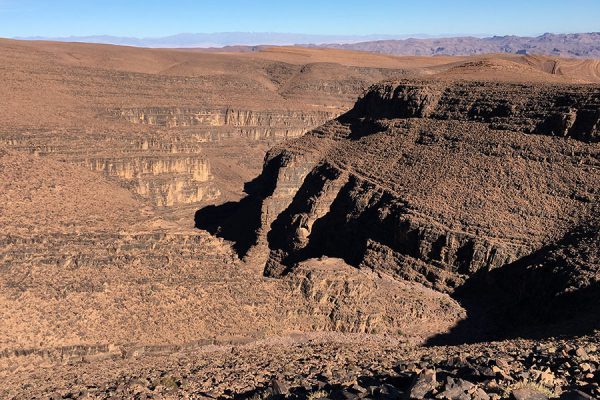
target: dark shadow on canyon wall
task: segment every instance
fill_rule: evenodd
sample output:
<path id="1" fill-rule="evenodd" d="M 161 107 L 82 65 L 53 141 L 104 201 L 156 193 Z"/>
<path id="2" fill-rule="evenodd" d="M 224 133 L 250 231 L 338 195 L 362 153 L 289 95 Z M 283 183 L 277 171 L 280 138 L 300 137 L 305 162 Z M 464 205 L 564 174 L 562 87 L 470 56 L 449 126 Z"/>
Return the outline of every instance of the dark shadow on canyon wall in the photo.
<path id="1" fill-rule="evenodd" d="M 519 337 L 537 339 L 566 335 L 570 336 L 589 334 L 600 327 L 600 283 L 598 279 L 600 250 L 600 236 L 596 226 L 586 226 L 571 232 L 556 244 L 544 248 L 513 263 L 492 271 L 480 271 L 457 290 L 454 297 L 467 309 L 468 318 L 457 325 L 451 332 L 432 338 L 428 345 L 446 345 L 515 338 Z"/>
<path id="2" fill-rule="evenodd" d="M 262 200 L 271 195 L 275 188 L 278 169 L 282 162 L 282 156 L 278 156 L 267 162 L 261 175 L 244 185 L 244 190 L 247 196 L 237 202 L 229 202 L 219 205 L 211 205 L 196 211 L 194 219 L 196 228 L 205 230 L 214 235 L 233 242 L 233 248 L 241 259 L 257 241 L 257 232 L 261 224 Z"/>
<path id="3" fill-rule="evenodd" d="M 244 191 L 248 195 L 239 201 L 207 206 L 196 211 L 194 219 L 196 228 L 205 230 L 217 236 L 232 242 L 234 249 L 240 258 L 244 257 L 252 246 L 257 242 L 257 232 L 261 226 L 262 200 L 272 195 L 276 187 L 279 169 L 288 161 L 284 151 L 277 156 L 267 161 L 261 174 L 252 181 L 245 184 Z M 290 212 L 307 197 L 306 192 L 315 193 L 321 188 L 324 182 L 316 182 L 322 178 L 318 176 L 318 172 L 327 172 L 324 167 L 310 174 L 313 178 L 305 181 L 297 194 L 293 203 L 284 214 L 279 216 L 269 231 L 269 242 L 277 243 L 272 248 L 283 248 L 287 246 L 282 240 L 289 237 L 289 233 L 284 230 L 281 221 L 288 217 Z M 349 138 L 353 140 L 379 132 L 383 131 L 387 128 L 379 122 L 361 118 L 356 118 L 351 111 L 339 117 L 338 121 L 348 126 L 350 133 Z M 308 259 L 310 254 L 326 253 L 315 247 L 331 248 L 335 247 L 327 244 L 319 245 L 320 240 L 315 233 L 315 240 L 311 240 L 311 245 L 303 252 Z M 300 260 L 304 256 L 296 254 L 293 258 Z"/>
<path id="4" fill-rule="evenodd" d="M 267 238 L 272 258 L 281 265 L 272 267 L 268 265 L 264 273 L 269 276 L 276 276 L 289 273 L 299 263 L 308 259 L 325 256 L 343 259 L 347 264 L 358 267 L 363 259 L 369 239 L 386 242 L 394 237 L 394 218 L 397 214 L 397 210 L 391 211 L 388 218 L 381 219 L 380 210 L 392 200 L 389 194 L 372 191 L 370 187 L 359 184 L 352 176 L 348 181 L 334 182 L 339 178 L 339 170 L 327 164 L 320 164 L 306 178 L 287 209 L 280 214 L 271 225 Z M 312 199 L 319 196 L 326 184 L 341 185 L 333 189 L 336 193 L 327 213 L 314 221 L 311 227 L 309 236 L 303 239 L 303 243 L 299 243 L 297 232 L 304 227 L 304 222 L 297 217 L 311 213 Z M 357 209 L 355 195 L 365 199 L 363 208 Z"/>
<path id="5" fill-rule="evenodd" d="M 357 140 L 363 137 L 386 131 L 388 129 L 382 121 L 365 118 L 356 118 L 355 114 L 352 110 L 338 118 L 339 122 L 347 126 L 349 130 L 349 134 L 348 138 L 352 140 Z"/>
<path id="6" fill-rule="evenodd" d="M 260 225 L 261 205 L 262 203 L 260 199 L 254 196 L 248 196 L 237 202 L 229 202 L 219 205 L 210 205 L 195 212 L 195 224 L 196 228 L 205 230 L 216 236 L 220 237 L 226 240 L 233 242 L 233 247 L 240 258 L 244 257 L 252 246 L 256 243 L 256 231 Z"/>

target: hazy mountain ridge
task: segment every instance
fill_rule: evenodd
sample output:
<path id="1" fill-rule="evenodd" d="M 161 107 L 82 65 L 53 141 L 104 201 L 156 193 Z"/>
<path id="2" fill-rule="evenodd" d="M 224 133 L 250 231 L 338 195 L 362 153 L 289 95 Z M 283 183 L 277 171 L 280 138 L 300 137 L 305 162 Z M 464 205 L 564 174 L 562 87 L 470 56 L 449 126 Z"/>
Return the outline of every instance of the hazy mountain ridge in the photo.
<path id="1" fill-rule="evenodd" d="M 443 55 L 456 56 L 494 53 L 533 54 L 580 58 L 600 58 L 600 32 L 564 34 L 546 33 L 537 37 L 505 36 L 480 37 L 476 36 L 444 37 L 434 37 L 426 35 L 328 35 L 258 32 L 224 32 L 220 33 L 183 33 L 171 36 L 150 38 L 122 37 L 106 35 L 62 37 L 27 37 L 18 39 L 95 43 L 155 48 L 217 48 L 243 46 L 272 45 L 292 45 L 364 51 L 393 55 L 422 56 Z"/>
<path id="2" fill-rule="evenodd" d="M 16 38 L 28 40 L 45 40 L 69 42 L 80 42 L 106 44 L 123 45 L 142 47 L 167 48 L 184 48 L 211 47 L 269 45 L 291 45 L 305 43 L 317 44 L 329 43 L 344 44 L 377 40 L 383 40 L 404 39 L 410 37 L 430 38 L 430 35 L 383 35 L 379 34 L 367 35 L 329 35 L 257 32 L 222 32 L 218 33 L 184 33 L 162 37 L 141 38 L 133 37 L 124 37 L 105 35 L 58 37 L 47 37 L 41 36 Z"/>
<path id="3" fill-rule="evenodd" d="M 491 53 L 537 54 L 555 56 L 585 58 L 600 58 L 600 32 L 592 33 L 558 34 L 547 33 L 536 37 L 504 36 L 496 36 L 483 38 L 471 37 L 436 38 L 422 39 L 412 38 L 401 40 L 385 40 L 346 44 L 333 44 L 321 45 L 320 47 L 365 51 L 395 55 L 413 55 L 420 56 L 443 55 L 473 55 Z"/>

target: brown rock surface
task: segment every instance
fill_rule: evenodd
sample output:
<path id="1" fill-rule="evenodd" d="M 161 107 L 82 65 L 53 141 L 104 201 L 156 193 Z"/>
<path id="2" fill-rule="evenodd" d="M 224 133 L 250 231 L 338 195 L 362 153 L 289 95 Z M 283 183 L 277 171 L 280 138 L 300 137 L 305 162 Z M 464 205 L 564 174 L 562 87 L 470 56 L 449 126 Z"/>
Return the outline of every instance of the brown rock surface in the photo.
<path id="1" fill-rule="evenodd" d="M 424 81 L 414 80 L 376 84 L 358 102 L 350 112 L 268 153 L 262 175 L 253 183 L 257 186 L 241 204 L 237 213 L 256 213 L 255 227 L 230 221 L 216 226 L 203 223 L 219 213 L 211 208 L 197 212 L 197 224 L 230 238 L 243 237 L 247 246 L 236 250 L 250 262 L 264 262 L 266 276 L 294 276 L 304 261 L 324 256 L 341 258 L 361 270 L 376 271 L 453 295 L 469 313 L 469 318 L 459 323 L 448 338 L 472 340 L 479 335 L 534 335 L 539 325 L 550 324 L 553 332 L 588 332 L 597 326 L 598 284 L 597 242 L 598 144 L 598 87 L 592 86 L 471 82 Z"/>
<path id="2" fill-rule="evenodd" d="M 594 79 L 578 77 L 578 68 L 552 75 L 543 60 L 529 57 L 404 58 L 322 49 L 269 48 L 253 53 L 227 53 L 1 40 L 0 45 L 0 95 L 10 100 L 0 103 L 0 370 L 2 398 L 222 398 L 246 398 L 269 394 L 301 399 L 320 389 L 333 398 L 397 398 L 408 394 L 417 376 L 433 371 L 426 394 L 496 399 L 523 388 L 597 394 L 598 260 L 598 86 L 575 84 Z M 352 108 L 356 98 L 369 84 L 392 78 L 371 88 Z M 463 343 L 492 338 L 512 340 L 469 345 Z M 513 340 L 515 336 L 544 337 L 544 341 Z M 457 343 L 461 346 L 421 347 L 425 344 Z M 209 232 L 192 229 L 194 211 L 197 225 Z"/>

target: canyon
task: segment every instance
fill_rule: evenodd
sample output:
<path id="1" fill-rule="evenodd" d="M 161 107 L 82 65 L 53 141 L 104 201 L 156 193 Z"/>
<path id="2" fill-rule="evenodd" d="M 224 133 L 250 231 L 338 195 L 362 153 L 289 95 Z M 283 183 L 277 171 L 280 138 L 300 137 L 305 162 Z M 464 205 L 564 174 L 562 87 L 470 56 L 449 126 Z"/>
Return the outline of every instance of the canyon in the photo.
<path id="1" fill-rule="evenodd" d="M 333 49 L 266 47 L 254 52 L 148 49 L 86 44 L 0 40 L 0 95 L 8 101 L 0 103 L 0 288 L 0 369 L 2 398 L 319 398 L 442 398 L 502 399 L 529 390 L 547 397 L 597 398 L 599 302 L 598 213 L 600 142 L 600 76 L 587 61 L 527 55 L 487 55 L 468 57 L 401 57 Z"/>
<path id="2" fill-rule="evenodd" d="M 257 207 L 258 212 L 243 208 L 236 212 L 245 214 L 258 213 L 260 220 L 250 247 L 241 257 L 262 254 L 266 276 L 292 275 L 303 261 L 323 257 L 336 257 L 361 270 L 379 271 L 405 281 L 415 282 L 443 293 L 463 292 L 472 277 L 495 273 L 548 247 L 570 244 L 583 246 L 584 239 L 566 239 L 582 235 L 593 244 L 597 212 L 596 208 L 599 134 L 598 94 L 595 87 L 417 81 L 413 80 L 374 85 L 349 112 L 298 139 L 276 147 L 268 153 L 263 173 L 256 182 L 263 187 L 248 194 L 258 199 L 246 204 Z M 565 271 L 575 286 L 583 291 L 596 284 L 592 258 L 588 258 L 584 270 Z M 244 231 L 246 224 L 236 226 L 237 217 L 235 213 L 230 221 L 226 217 L 218 230 L 207 226 L 227 238 L 228 231 Z M 197 213 L 197 222 L 201 228 L 218 211 L 210 207 Z M 541 271 L 528 278 L 532 284 L 543 275 Z M 587 306 L 593 309 L 597 299 Z M 528 92 L 526 100 L 520 95 Z"/>

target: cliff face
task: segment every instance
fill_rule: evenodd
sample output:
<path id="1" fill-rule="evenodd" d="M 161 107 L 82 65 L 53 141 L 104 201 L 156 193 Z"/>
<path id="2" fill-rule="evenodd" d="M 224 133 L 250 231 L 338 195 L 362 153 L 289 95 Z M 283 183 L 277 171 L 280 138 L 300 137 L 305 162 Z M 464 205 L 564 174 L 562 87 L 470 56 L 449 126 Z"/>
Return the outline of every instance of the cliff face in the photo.
<path id="1" fill-rule="evenodd" d="M 112 110 L 108 112 L 108 117 L 134 124 L 142 124 L 157 130 L 153 132 L 126 136 L 95 133 L 91 143 L 77 133 L 65 132 L 59 135 L 38 133 L 5 138 L 2 143 L 14 149 L 23 150 L 39 155 L 56 157 L 101 173 L 117 181 L 137 195 L 147 200 L 154 206 L 175 208 L 195 203 L 219 202 L 237 182 L 229 176 L 230 171 L 215 170 L 214 159 L 227 159 L 227 163 L 234 165 L 233 170 L 240 169 L 234 164 L 242 164 L 242 168 L 255 170 L 260 167 L 260 157 L 270 143 L 298 136 L 334 117 L 338 113 L 289 111 L 276 112 L 223 109 L 211 110 L 203 109 L 150 107 Z M 244 152 L 238 151 L 243 144 Z M 231 182 L 227 181 L 221 175 L 225 175 Z"/>
<path id="2" fill-rule="evenodd" d="M 267 156 L 262 181 L 269 181 L 269 190 L 249 195 L 260 216 L 252 247 L 241 255 L 265 265 L 264 273 L 269 276 L 295 275 L 303 261 L 325 256 L 339 258 L 360 269 L 376 271 L 446 293 L 455 293 L 473 278 L 518 262 L 548 246 L 557 243 L 594 216 L 600 186 L 599 182 L 600 152 L 599 138 L 600 92 L 594 86 L 557 86 L 480 83 L 438 83 L 404 81 L 376 85 L 359 100 L 353 110 L 296 140 L 271 150 Z M 202 228 L 202 211 L 197 221 Z"/>
<path id="3" fill-rule="evenodd" d="M 150 200 L 157 206 L 173 206 L 177 204 L 186 204 L 218 199 L 220 192 L 214 185 L 209 162 L 205 157 L 194 155 L 185 155 L 177 157 L 140 155 L 136 157 L 113 158 L 97 158 L 87 159 L 80 164 L 92 170 L 100 172 L 107 176 L 114 177 L 122 181 L 125 186 L 131 189 L 134 193 Z"/>
<path id="4" fill-rule="evenodd" d="M 288 137 L 296 137 L 338 115 L 336 112 L 314 111 L 265 111 L 237 110 L 228 108 L 211 110 L 205 109 L 151 107 L 147 108 L 118 109 L 111 111 L 110 115 L 116 118 L 125 120 L 132 123 L 168 128 L 185 127 L 222 127 L 239 128 L 242 136 L 251 138 Z"/>
<path id="5" fill-rule="evenodd" d="M 209 142 L 212 138 L 210 134 L 188 137 L 176 134 L 169 135 L 158 132 L 153 135 L 142 135 L 129 139 L 98 135 L 97 143 L 91 144 L 87 143 L 76 133 L 67 132 L 57 135 L 36 133 L 33 137 L 23 136 L 8 139 L 5 143 L 13 149 L 24 151 L 39 156 L 49 156 L 97 172 L 119 183 L 136 195 L 146 200 L 152 205 L 162 207 L 169 207 L 205 201 L 215 201 L 221 196 L 221 190 L 215 182 L 210 160 L 201 147 L 202 143 Z"/>
<path id="6" fill-rule="evenodd" d="M 600 141 L 600 94 L 595 86 L 564 86 L 559 89 L 553 86 L 517 84 L 491 84 L 481 85 L 470 83 L 456 83 L 452 84 L 423 82 L 406 83 L 386 83 L 373 86 L 370 91 L 357 102 L 352 113 L 355 117 L 376 119 L 415 118 L 428 118 L 438 120 L 468 121 L 488 123 L 491 129 L 505 130 L 555 136 L 567 136 L 584 141 Z"/>

